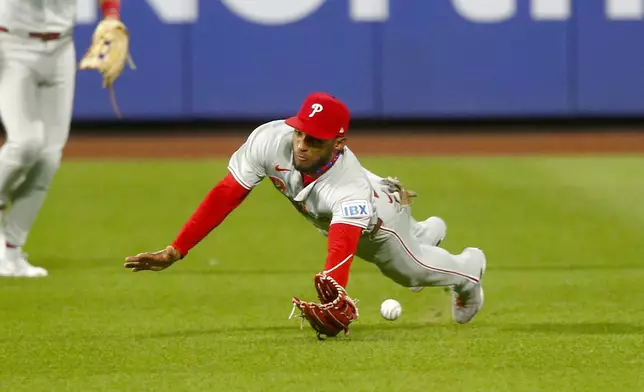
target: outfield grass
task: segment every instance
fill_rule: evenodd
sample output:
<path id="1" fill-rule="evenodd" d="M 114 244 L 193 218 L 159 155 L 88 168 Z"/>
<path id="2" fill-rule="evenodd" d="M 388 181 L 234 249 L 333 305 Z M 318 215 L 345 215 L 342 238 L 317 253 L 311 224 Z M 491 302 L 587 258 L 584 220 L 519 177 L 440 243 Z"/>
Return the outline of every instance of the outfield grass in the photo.
<path id="1" fill-rule="evenodd" d="M 300 331 L 299 321 L 288 320 L 292 295 L 314 299 L 313 276 L 324 264 L 325 240 L 266 182 L 183 262 L 161 273 L 132 273 L 122 267 L 124 256 L 165 247 L 210 187 L 224 174 L 225 161 L 159 162 L 64 162 L 26 249 L 33 263 L 49 268 L 50 277 L 38 280 L 0 279 L 0 391 L 367 391 L 644 391 L 644 314 L 643 295 L 644 159 L 636 157 L 594 158 L 509 158 L 363 159 L 363 163 L 381 175 L 396 175 L 420 194 L 413 211 L 417 219 L 440 214 L 449 224 L 444 248 L 456 253 L 466 246 L 479 246 L 487 252 L 486 306 L 470 325 L 456 325 L 450 319 L 450 296 L 437 288 L 414 294 L 382 277 L 373 266 L 357 258 L 348 288 L 351 295 L 360 299 L 361 319 L 354 324 L 352 337 L 318 342 L 308 324 Z M 403 304 L 403 316 L 392 323 L 381 318 L 378 311 L 381 301 L 392 296 Z"/>

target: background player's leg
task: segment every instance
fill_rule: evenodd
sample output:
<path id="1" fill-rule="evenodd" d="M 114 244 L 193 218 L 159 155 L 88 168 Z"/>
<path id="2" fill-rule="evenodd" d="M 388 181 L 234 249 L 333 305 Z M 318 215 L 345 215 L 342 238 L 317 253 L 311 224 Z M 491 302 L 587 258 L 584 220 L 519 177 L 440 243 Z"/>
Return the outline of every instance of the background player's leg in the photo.
<path id="1" fill-rule="evenodd" d="M 10 202 L 10 193 L 16 183 L 34 163 L 38 157 L 44 143 L 44 133 L 39 111 L 40 93 L 38 86 L 38 77 L 32 65 L 27 58 L 33 55 L 26 50 L 18 46 L 20 42 L 15 42 L 18 38 L 11 37 L 0 40 L 0 115 L 7 134 L 6 142 L 0 150 L 0 205 L 5 206 Z"/>
<path id="2" fill-rule="evenodd" d="M 25 261 L 21 250 L 27 239 L 30 230 L 44 202 L 51 183 L 60 165 L 62 151 L 68 138 L 73 106 L 73 100 L 75 84 L 75 54 L 73 42 L 70 40 L 62 44 L 52 59 L 50 83 L 42 87 L 41 98 L 41 115 L 44 123 L 45 139 L 45 145 L 38 159 L 32 168 L 27 174 L 25 180 L 15 191 L 12 195 L 13 205 L 6 218 L 6 241 L 9 246 L 6 257 Z"/>
<path id="3" fill-rule="evenodd" d="M 6 208 L 10 207 L 10 193 L 37 159 L 44 142 L 44 135 L 39 111 L 40 93 L 38 86 L 38 76 L 35 70 L 38 54 L 33 42 L 26 39 L 11 36 L 3 33 L 0 37 L 0 114 L 6 133 L 6 141 L 0 150 L 0 216 L 5 214 Z M 14 276 L 16 272 L 14 264 L 7 260 L 5 252 L 5 234 L 4 229 L 0 227 L 0 276 Z"/>

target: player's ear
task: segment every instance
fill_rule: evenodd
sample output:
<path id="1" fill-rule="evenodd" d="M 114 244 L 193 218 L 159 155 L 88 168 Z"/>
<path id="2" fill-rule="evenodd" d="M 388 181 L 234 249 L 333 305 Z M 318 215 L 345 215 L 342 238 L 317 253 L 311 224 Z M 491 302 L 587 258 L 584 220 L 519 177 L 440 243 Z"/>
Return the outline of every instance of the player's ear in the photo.
<path id="1" fill-rule="evenodd" d="M 346 137 L 340 137 L 335 139 L 334 148 L 337 150 L 339 150 L 343 148 L 346 144 Z"/>

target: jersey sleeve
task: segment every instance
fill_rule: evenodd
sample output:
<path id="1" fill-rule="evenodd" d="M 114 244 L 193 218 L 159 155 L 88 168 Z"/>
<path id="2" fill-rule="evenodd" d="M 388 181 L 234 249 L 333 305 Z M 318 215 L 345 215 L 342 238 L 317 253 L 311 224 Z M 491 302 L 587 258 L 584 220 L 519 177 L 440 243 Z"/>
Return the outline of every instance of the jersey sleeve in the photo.
<path id="1" fill-rule="evenodd" d="M 363 229 L 367 229 L 373 220 L 375 213 L 373 203 L 373 191 L 365 180 L 364 184 L 360 183 L 353 183 L 345 186 L 344 189 L 340 189 L 338 193 L 345 196 L 340 196 L 337 201 L 333 203 L 331 224 L 340 223 L 361 227 Z"/>
<path id="2" fill-rule="evenodd" d="M 346 288 L 348 283 L 351 265 L 357 249 L 362 231 L 361 227 L 339 223 L 330 227 L 327 244 L 327 257 L 325 262 L 324 273 L 335 279 L 337 283 Z"/>
<path id="3" fill-rule="evenodd" d="M 382 183 L 383 178 L 365 168 L 363 168 L 363 169 L 369 180 L 373 185 L 380 184 Z"/>
<path id="4" fill-rule="evenodd" d="M 231 157 L 228 164 L 228 170 L 239 184 L 248 190 L 250 190 L 260 183 L 262 179 L 266 176 L 266 167 L 265 165 L 270 147 L 275 138 L 271 138 L 270 126 L 266 124 L 255 129 L 249 136 L 245 142 Z"/>
<path id="5" fill-rule="evenodd" d="M 250 192 L 234 179 L 230 172 L 226 177 L 219 182 L 207 195 L 202 201 L 197 209 L 190 218 L 184 225 L 172 244 L 173 247 L 178 250 L 182 257 L 186 256 L 190 250 L 206 237 L 209 233 L 222 223 L 227 216 L 236 208 L 240 205 Z"/>

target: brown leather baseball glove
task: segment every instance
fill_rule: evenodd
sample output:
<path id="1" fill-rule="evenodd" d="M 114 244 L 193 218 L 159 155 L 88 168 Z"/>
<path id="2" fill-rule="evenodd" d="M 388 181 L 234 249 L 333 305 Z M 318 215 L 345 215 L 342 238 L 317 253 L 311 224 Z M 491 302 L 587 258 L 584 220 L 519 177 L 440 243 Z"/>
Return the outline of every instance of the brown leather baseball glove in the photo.
<path id="1" fill-rule="evenodd" d="M 345 289 L 332 278 L 322 273 L 317 273 L 314 279 L 316 289 L 320 303 L 303 301 L 293 296 L 294 307 L 289 320 L 293 317 L 296 308 L 302 312 L 299 316 L 307 320 L 315 331 L 318 339 L 323 340 L 323 336 L 333 337 L 344 331 L 345 335 L 349 335 L 349 325 L 359 317 L 359 313 L 354 301 L 348 295 Z"/>

